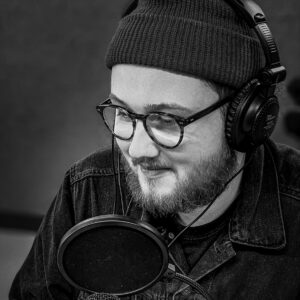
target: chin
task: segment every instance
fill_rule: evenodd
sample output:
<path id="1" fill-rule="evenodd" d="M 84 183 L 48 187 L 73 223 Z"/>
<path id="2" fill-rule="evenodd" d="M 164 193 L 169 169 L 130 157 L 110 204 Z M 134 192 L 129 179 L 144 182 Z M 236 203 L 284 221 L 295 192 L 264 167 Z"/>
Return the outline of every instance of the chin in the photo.
<path id="1" fill-rule="evenodd" d="M 140 174 L 139 173 L 138 178 L 142 193 L 147 197 L 157 195 L 155 196 L 159 199 L 165 197 L 171 197 L 174 192 L 176 185 L 176 178 L 174 174 L 168 174 L 165 176 L 159 176 L 156 178 L 149 178 L 143 175 L 144 174 Z"/>

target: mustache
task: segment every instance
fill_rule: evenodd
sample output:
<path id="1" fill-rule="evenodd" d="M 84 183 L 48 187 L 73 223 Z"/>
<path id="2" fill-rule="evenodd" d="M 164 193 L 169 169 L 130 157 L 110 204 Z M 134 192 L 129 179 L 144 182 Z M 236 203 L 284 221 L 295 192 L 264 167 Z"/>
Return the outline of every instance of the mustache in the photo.
<path id="1" fill-rule="evenodd" d="M 144 157 L 140 157 L 142 158 L 132 158 L 131 161 L 134 167 L 135 166 L 141 166 L 142 168 L 149 169 L 171 169 L 171 167 L 164 162 L 163 161 L 159 161 L 156 159 Z"/>

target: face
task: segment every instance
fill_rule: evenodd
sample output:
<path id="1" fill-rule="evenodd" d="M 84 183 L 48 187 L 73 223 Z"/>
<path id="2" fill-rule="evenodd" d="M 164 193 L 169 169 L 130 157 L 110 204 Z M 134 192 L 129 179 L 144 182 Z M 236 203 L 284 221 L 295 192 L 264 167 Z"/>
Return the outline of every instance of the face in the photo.
<path id="1" fill-rule="evenodd" d="M 224 133 L 224 121 L 219 109 L 192 123 L 184 128 L 184 136 L 180 145 L 173 149 L 167 149 L 158 145 L 149 137 L 141 121 L 137 121 L 135 133 L 132 139 L 128 141 L 117 139 L 117 143 L 122 153 L 126 171 L 128 184 L 135 201 L 151 213 L 163 216 L 175 214 L 179 212 L 188 212 L 200 206 L 206 205 L 223 191 L 225 182 L 232 176 L 237 164 L 235 153 L 228 148 Z M 112 68 L 111 92 L 114 96 L 111 102 L 139 114 L 145 114 L 156 111 L 161 111 L 174 114 L 183 117 L 187 117 L 211 105 L 219 99 L 218 95 L 210 85 L 204 81 L 195 78 L 147 67 L 130 65 L 117 65 Z"/>

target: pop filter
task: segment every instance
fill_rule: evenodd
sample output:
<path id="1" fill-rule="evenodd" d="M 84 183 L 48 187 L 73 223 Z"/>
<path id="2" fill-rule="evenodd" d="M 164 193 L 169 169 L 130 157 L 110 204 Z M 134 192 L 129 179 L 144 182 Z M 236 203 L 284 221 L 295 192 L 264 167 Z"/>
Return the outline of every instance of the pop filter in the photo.
<path id="1" fill-rule="evenodd" d="M 73 286 L 78 289 L 94 293 L 102 293 L 113 294 L 119 296 L 124 296 L 134 294 L 142 291 L 150 287 L 162 277 L 168 268 L 168 251 L 167 246 L 159 232 L 154 227 L 147 223 L 123 216 L 115 215 L 96 216 L 95 217 L 82 221 L 70 229 L 63 237 L 59 246 L 57 259 L 59 270 L 67 281 Z"/>

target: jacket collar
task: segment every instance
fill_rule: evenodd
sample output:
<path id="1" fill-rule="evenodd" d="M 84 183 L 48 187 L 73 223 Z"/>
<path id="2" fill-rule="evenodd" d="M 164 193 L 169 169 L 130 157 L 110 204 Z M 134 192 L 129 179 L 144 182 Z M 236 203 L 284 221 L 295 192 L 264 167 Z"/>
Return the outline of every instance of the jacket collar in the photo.
<path id="1" fill-rule="evenodd" d="M 280 201 L 278 181 L 276 166 L 269 145 L 265 143 L 265 146 L 257 149 L 254 154 L 249 166 L 245 169 L 242 181 L 241 195 L 238 200 L 237 206 L 230 222 L 229 233 L 230 240 L 235 243 L 256 247 L 268 249 L 282 249 L 286 244 L 286 240 Z"/>

